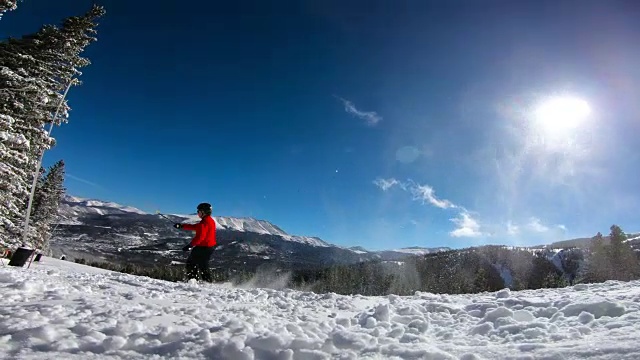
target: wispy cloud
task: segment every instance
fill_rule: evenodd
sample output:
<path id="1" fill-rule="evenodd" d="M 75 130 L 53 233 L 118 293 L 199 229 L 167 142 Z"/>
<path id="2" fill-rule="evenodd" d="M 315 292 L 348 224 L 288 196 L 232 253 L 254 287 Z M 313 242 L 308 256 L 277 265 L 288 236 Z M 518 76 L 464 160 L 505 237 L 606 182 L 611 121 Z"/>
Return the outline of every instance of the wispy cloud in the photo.
<path id="1" fill-rule="evenodd" d="M 444 209 L 451 208 L 458 208 L 460 207 L 445 199 L 439 199 L 435 194 L 435 190 L 430 185 L 417 183 L 412 180 L 400 181 L 394 178 L 385 179 L 381 178 L 378 178 L 372 182 L 385 192 L 395 186 L 399 187 L 403 190 L 407 191 L 413 195 L 413 200 L 420 201 L 424 203 L 428 203 L 436 207 Z"/>
<path id="2" fill-rule="evenodd" d="M 334 95 L 334 96 L 343 103 L 346 112 L 366 121 L 368 125 L 373 126 L 382 120 L 382 117 L 373 111 L 368 111 L 370 112 L 358 110 L 352 102 L 338 96 Z"/>
<path id="3" fill-rule="evenodd" d="M 395 179 L 382 179 L 380 178 L 373 181 L 374 184 L 384 191 L 388 190 L 394 186 L 399 184 L 399 182 Z"/>
<path id="4" fill-rule="evenodd" d="M 452 202 L 446 199 L 441 199 L 436 196 L 434 188 L 426 184 L 418 184 L 412 180 L 400 181 L 394 178 L 385 179 L 379 178 L 372 182 L 385 192 L 396 186 L 412 194 L 414 201 L 420 201 L 424 204 L 428 204 L 441 209 L 459 209 L 458 217 L 450 219 L 457 227 L 449 233 L 454 237 L 477 237 L 487 235 L 481 231 L 481 226 L 479 221 L 473 217 L 469 211 L 463 207 Z"/>
<path id="5" fill-rule="evenodd" d="M 100 189 L 105 189 L 102 186 L 94 182 L 75 176 L 69 173 L 66 173 L 65 176 L 72 179 L 89 185 Z"/>
<path id="6" fill-rule="evenodd" d="M 435 195 L 435 190 L 431 186 L 427 185 L 411 184 L 410 190 L 413 195 L 415 200 L 420 200 L 424 203 L 425 201 L 436 207 L 444 209 L 451 208 L 457 208 L 458 206 L 445 199 L 438 199 Z"/>
<path id="7" fill-rule="evenodd" d="M 554 239 L 565 234 L 567 230 L 565 226 L 560 224 L 552 225 L 544 222 L 539 218 L 534 216 L 524 219 L 520 222 L 509 221 L 505 223 L 498 221 L 494 222 L 478 219 L 478 214 L 467 209 L 463 206 L 454 203 L 450 200 L 438 197 L 433 187 L 427 184 L 420 184 L 410 179 L 403 181 L 393 178 L 377 178 L 372 183 L 385 192 L 397 188 L 412 195 L 412 200 L 427 204 L 443 210 L 455 209 L 457 213 L 456 217 L 449 219 L 456 227 L 448 233 L 453 237 L 460 238 L 495 237 L 518 238 L 522 236 L 540 236 Z"/>

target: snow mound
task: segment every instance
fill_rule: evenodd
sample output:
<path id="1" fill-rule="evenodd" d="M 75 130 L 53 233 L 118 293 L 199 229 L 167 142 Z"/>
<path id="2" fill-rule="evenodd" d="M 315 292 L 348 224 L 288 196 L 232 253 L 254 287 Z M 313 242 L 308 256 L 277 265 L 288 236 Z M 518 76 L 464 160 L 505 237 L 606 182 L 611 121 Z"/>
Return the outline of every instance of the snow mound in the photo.
<path id="1" fill-rule="evenodd" d="M 102 358 L 125 359 L 160 358 L 207 359 L 465 359 L 640 359 L 640 343 L 636 340 L 640 329 L 640 280 L 627 283 L 612 281 L 569 288 L 460 295 L 448 295 L 417 292 L 412 296 L 365 297 L 258 288 L 250 286 L 233 287 L 227 284 L 174 283 L 107 271 L 45 257 L 41 263 L 33 263 L 31 269 L 0 267 L 0 330 L 0 358 L 41 359 L 85 359 Z"/>

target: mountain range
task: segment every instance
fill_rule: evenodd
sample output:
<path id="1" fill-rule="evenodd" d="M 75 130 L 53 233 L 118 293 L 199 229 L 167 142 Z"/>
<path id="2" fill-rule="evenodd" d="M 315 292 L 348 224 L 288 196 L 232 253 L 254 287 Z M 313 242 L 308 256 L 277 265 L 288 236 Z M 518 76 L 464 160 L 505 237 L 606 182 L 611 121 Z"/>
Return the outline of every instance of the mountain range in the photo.
<path id="1" fill-rule="evenodd" d="M 147 265 L 161 265 L 182 264 L 188 256 L 180 250 L 194 234 L 171 227 L 174 222 L 194 223 L 200 220 L 193 214 L 167 214 L 168 219 L 156 214 L 150 214 L 136 208 L 106 201 L 65 196 L 59 207 L 59 217 L 50 241 L 50 250 L 54 256 L 65 255 L 72 258 L 82 258 L 86 260 Z M 279 268 L 298 269 L 322 268 L 338 264 L 351 264 L 375 260 L 393 263 L 401 262 L 411 256 L 421 256 L 450 251 L 447 247 L 426 248 L 412 247 L 379 251 L 370 251 L 360 246 L 344 247 L 332 244 L 316 237 L 292 235 L 270 222 L 249 217 L 235 217 L 213 216 L 217 226 L 218 246 L 212 258 L 212 268 L 253 271 L 262 266 L 274 265 Z M 574 247 L 583 248 L 589 245 L 591 238 L 582 238 L 562 241 L 550 244 L 522 248 L 532 252 L 543 250 L 554 263 L 559 263 L 563 254 L 562 249 Z M 640 248 L 640 234 L 630 234 L 629 242 L 637 252 Z"/>
<path id="2" fill-rule="evenodd" d="M 157 214 L 151 214 L 136 208 L 107 201 L 82 198 L 66 195 L 59 206 L 58 220 L 50 241 L 50 248 L 54 256 L 65 255 L 69 257 L 97 261 L 146 264 L 174 264 L 183 262 L 187 257 L 181 250 L 194 233 L 173 229 L 172 222 L 194 223 L 200 220 L 193 214 L 165 214 L 171 221 Z M 212 267 L 253 269 L 266 263 L 270 263 L 291 268 L 304 268 L 323 267 L 335 264 L 349 264 L 371 260 L 398 261 L 413 255 L 422 255 L 451 249 L 444 247 L 431 248 L 413 247 L 371 252 L 361 247 L 344 247 L 332 244 L 316 237 L 292 235 L 270 222 L 249 217 L 235 217 L 213 216 L 217 226 L 218 246 L 212 260 Z"/>

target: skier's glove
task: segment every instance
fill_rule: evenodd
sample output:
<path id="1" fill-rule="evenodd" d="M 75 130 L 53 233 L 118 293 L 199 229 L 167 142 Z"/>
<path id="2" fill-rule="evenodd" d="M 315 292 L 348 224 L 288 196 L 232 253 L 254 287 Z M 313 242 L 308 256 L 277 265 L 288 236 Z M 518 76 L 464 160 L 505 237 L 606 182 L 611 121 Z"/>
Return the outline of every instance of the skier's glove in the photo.
<path id="1" fill-rule="evenodd" d="M 179 223 L 177 223 L 172 226 L 175 227 L 177 229 L 181 229 L 182 227 L 183 226 Z"/>
<path id="2" fill-rule="evenodd" d="M 187 245 L 185 246 L 181 249 L 185 252 L 189 251 L 190 249 L 190 245 Z"/>

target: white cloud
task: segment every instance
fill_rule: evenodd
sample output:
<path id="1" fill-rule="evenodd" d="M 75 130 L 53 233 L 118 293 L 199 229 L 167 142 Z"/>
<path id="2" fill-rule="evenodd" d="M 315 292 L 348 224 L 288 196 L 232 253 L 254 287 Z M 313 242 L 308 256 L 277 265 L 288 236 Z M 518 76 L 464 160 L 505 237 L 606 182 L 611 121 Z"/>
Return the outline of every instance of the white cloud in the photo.
<path id="1" fill-rule="evenodd" d="M 439 199 L 435 196 L 435 192 L 433 188 L 428 185 L 424 185 L 412 184 L 410 190 L 414 196 L 414 200 L 420 200 L 428 202 L 434 206 L 444 209 L 451 208 L 456 208 L 457 206 L 445 199 Z"/>
<path id="2" fill-rule="evenodd" d="M 354 104 L 350 101 L 334 95 L 338 99 L 344 104 L 345 110 L 346 112 L 366 121 L 371 126 L 375 125 L 382 120 L 382 117 L 375 112 L 368 112 L 362 111 L 357 109 Z"/>
<path id="3" fill-rule="evenodd" d="M 374 184 L 384 191 L 386 191 L 395 186 L 399 187 L 403 190 L 410 192 L 413 196 L 413 200 L 420 201 L 424 203 L 429 203 L 434 206 L 443 209 L 452 208 L 456 208 L 460 207 L 445 199 L 439 199 L 435 194 L 435 190 L 429 184 L 420 185 L 411 180 L 403 182 L 393 178 L 385 179 L 379 178 L 373 181 Z"/>
<path id="4" fill-rule="evenodd" d="M 534 216 L 535 217 L 530 217 L 528 221 L 520 224 L 509 221 L 501 227 L 502 234 L 509 236 L 532 234 L 536 234 L 536 236 L 561 236 L 566 233 L 567 229 L 565 225 L 561 224 L 554 225 L 546 224 L 539 218 Z"/>
<path id="5" fill-rule="evenodd" d="M 481 227 L 478 221 L 471 216 L 468 212 L 464 211 L 459 213 L 457 218 L 449 219 L 456 224 L 457 228 L 450 232 L 450 235 L 454 237 L 478 237 L 484 235 L 480 230 Z"/>
<path id="6" fill-rule="evenodd" d="M 517 235 L 520 231 L 520 227 L 514 224 L 510 221 L 507 224 L 507 233 L 510 235 Z"/>
<path id="7" fill-rule="evenodd" d="M 373 183 L 384 191 L 388 190 L 392 187 L 399 184 L 399 181 L 393 178 L 389 179 L 379 179 L 381 178 L 374 180 Z"/>
<path id="8" fill-rule="evenodd" d="M 478 220 L 474 218 L 464 207 L 457 205 L 448 200 L 438 198 L 435 194 L 435 190 L 430 185 L 424 184 L 418 184 L 411 180 L 403 182 L 394 178 L 386 179 L 377 178 L 373 183 L 384 191 L 396 186 L 412 194 L 414 201 L 420 201 L 424 204 L 428 203 L 440 209 L 459 209 L 458 217 L 449 220 L 456 224 L 456 228 L 449 234 L 454 237 L 475 237 L 487 235 L 481 232 L 481 226 Z"/>
<path id="9" fill-rule="evenodd" d="M 535 217 L 532 217 L 527 225 L 527 227 L 531 230 L 535 232 L 546 232 L 550 229 L 548 227 L 543 224 L 542 224 L 541 220 Z"/>

